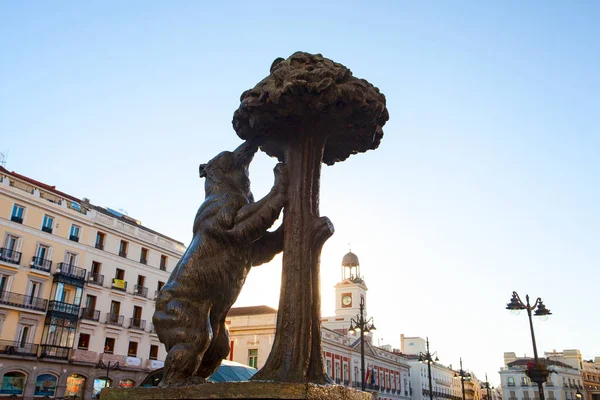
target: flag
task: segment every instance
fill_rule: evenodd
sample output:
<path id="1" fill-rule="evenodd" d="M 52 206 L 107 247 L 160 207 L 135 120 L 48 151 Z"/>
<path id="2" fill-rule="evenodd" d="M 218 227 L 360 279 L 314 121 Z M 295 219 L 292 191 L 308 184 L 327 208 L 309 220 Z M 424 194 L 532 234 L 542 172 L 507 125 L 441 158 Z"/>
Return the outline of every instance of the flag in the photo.
<path id="1" fill-rule="evenodd" d="M 370 383 L 372 377 L 371 370 L 371 368 L 370 370 L 368 366 L 367 369 L 365 378 L 365 382 L 368 383 Z"/>

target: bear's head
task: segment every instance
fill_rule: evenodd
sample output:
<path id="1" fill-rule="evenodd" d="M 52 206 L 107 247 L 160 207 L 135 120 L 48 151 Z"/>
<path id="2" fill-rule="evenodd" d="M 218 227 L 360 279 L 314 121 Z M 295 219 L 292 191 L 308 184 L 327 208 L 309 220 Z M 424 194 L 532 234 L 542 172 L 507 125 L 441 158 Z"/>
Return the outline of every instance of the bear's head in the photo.
<path id="1" fill-rule="evenodd" d="M 206 195 L 229 192 L 237 192 L 242 194 L 247 197 L 250 201 L 253 201 L 253 196 L 250 190 L 249 170 L 249 166 L 258 148 L 255 144 L 246 141 L 232 152 L 228 151 L 222 152 L 205 164 L 201 164 L 199 168 L 200 177 L 206 177 L 205 187 Z"/>

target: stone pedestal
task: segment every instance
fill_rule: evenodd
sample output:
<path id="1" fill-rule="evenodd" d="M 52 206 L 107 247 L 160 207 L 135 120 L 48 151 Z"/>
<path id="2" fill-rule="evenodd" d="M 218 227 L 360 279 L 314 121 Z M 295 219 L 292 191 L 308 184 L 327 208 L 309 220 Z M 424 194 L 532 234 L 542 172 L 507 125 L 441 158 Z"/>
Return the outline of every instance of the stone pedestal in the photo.
<path id="1" fill-rule="evenodd" d="M 312 400 L 373 400 L 372 393 L 364 392 L 338 385 L 325 385 L 261 382 L 226 382 L 171 388 L 134 388 L 128 389 L 110 388 L 102 389 L 100 400 L 194 400 L 217 399 L 249 399 L 258 400 L 265 399 Z"/>

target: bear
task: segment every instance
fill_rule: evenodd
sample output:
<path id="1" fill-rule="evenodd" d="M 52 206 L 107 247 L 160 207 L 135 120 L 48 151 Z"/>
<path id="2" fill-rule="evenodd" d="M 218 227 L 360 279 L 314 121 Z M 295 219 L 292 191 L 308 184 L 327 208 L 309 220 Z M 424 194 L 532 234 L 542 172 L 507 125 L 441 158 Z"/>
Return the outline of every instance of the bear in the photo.
<path id="1" fill-rule="evenodd" d="M 287 169 L 281 162 L 274 167 L 275 183 L 269 193 L 262 199 L 255 202 L 251 192 L 248 168 L 258 148 L 255 143 L 245 142 L 232 152 L 224 151 L 199 168 L 200 177 L 205 179 L 205 198 L 195 217 L 193 227 L 193 239 L 158 295 L 153 320 L 157 335 L 168 351 L 163 370 L 162 387 L 187 385 L 203 383 L 220 365 L 229 352 L 229 333 L 225 321 L 227 313 L 237 298 L 251 267 L 266 263 L 283 250 L 283 226 L 274 231 L 267 231 L 277 219 L 286 203 L 286 193 L 288 181 Z"/>

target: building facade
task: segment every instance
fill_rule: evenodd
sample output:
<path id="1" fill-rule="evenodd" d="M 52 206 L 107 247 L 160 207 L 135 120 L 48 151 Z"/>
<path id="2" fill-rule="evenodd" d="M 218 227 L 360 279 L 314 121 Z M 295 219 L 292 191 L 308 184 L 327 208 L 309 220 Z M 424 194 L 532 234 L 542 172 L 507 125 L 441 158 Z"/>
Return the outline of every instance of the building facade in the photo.
<path id="1" fill-rule="evenodd" d="M 358 314 L 361 297 L 366 304 L 366 286 L 358 271 L 358 258 L 350 252 L 344 258 L 342 272 L 342 281 L 336 285 L 336 316 L 322 318 L 322 341 L 324 362 L 327 373 L 335 383 L 351 387 L 360 388 L 362 384 L 360 339 L 357 334 L 349 334 L 350 318 Z M 275 335 L 277 310 L 266 306 L 231 308 L 227 318 L 231 341 L 229 359 L 246 364 L 260 369 L 264 364 L 271 350 Z M 364 377 L 367 388 L 379 399 L 409 399 L 411 396 L 409 364 L 403 356 L 395 353 L 384 347 L 374 347 L 368 333 L 365 337 L 365 373 Z"/>
<path id="2" fill-rule="evenodd" d="M 427 363 L 419 362 L 419 353 L 426 354 L 426 340 L 420 337 L 407 337 L 401 334 L 401 353 L 408 358 L 411 369 L 411 384 L 413 391 L 412 400 L 430 400 L 429 377 L 429 369 Z M 456 379 L 456 371 L 449 366 L 445 366 L 438 362 L 433 362 L 431 365 L 431 386 L 432 398 L 437 399 L 462 400 L 462 388 L 460 379 Z"/>
<path id="3" fill-rule="evenodd" d="M 528 365 L 533 363 L 533 359 L 525 357 L 519 358 L 512 352 L 506 352 L 504 356 L 505 365 L 500 371 L 502 390 L 504 400 L 532 400 L 539 399 L 539 393 L 537 384 L 531 381 L 525 373 Z M 540 362 L 546 365 L 549 370 L 554 371 L 549 376 L 547 381 L 544 385 L 544 395 L 546 400 L 577 400 L 577 393 L 583 393 L 583 384 L 582 377 L 579 370 L 571 365 L 549 358 L 540 358 Z"/>
<path id="4" fill-rule="evenodd" d="M 166 353 L 153 331 L 151 320 L 154 309 L 154 296 L 164 283 L 185 249 L 182 243 L 146 228 L 140 222 L 118 212 L 93 205 L 86 199 L 81 200 L 42 183 L 0 167 L 0 383 L 0 394 L 27 398 L 50 397 L 92 398 L 103 385 L 131 386 L 140 382 L 150 370 L 161 367 Z M 120 368 L 113 370 L 117 362 Z"/>
<path id="5" fill-rule="evenodd" d="M 583 369 L 582 374 L 584 382 L 584 386 L 586 395 L 586 400 L 600 400 L 600 357 L 596 357 L 593 360 L 583 361 Z"/>

